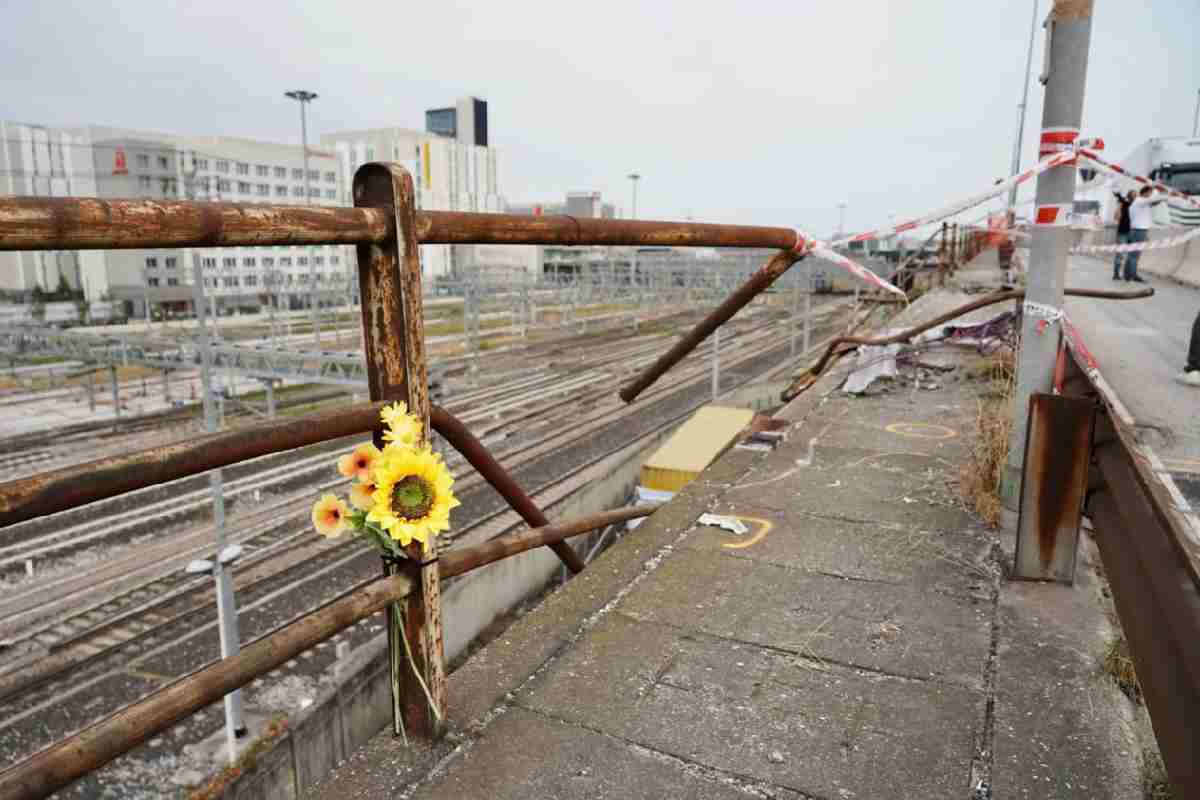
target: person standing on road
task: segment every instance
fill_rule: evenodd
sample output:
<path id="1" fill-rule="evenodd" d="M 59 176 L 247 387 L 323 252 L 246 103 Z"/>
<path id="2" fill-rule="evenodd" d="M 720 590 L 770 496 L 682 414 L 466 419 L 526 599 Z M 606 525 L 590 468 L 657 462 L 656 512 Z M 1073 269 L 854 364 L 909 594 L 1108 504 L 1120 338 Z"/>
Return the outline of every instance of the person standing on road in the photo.
<path id="1" fill-rule="evenodd" d="M 1147 186 L 1142 188 L 1137 198 L 1130 204 L 1130 218 L 1131 224 L 1130 243 L 1136 245 L 1146 242 L 1148 238 L 1148 233 L 1153 224 L 1152 207 L 1161 203 L 1163 199 L 1151 199 L 1152 189 Z M 1146 282 L 1137 273 L 1137 268 L 1140 257 L 1140 251 L 1136 250 L 1126 255 L 1124 280 L 1142 283 Z"/>
<path id="2" fill-rule="evenodd" d="M 1178 379 L 1183 383 L 1190 386 L 1200 387 L 1200 313 L 1198 313 L 1193 324 L 1189 349 L 1185 369 Z"/>
<path id="3" fill-rule="evenodd" d="M 1113 192 L 1118 204 L 1117 213 L 1117 220 L 1118 224 L 1116 240 L 1117 244 L 1130 244 L 1130 206 L 1134 200 L 1136 194 L 1130 190 L 1123 198 L 1119 193 Z M 1113 280 L 1121 280 L 1121 270 L 1122 261 L 1129 255 L 1119 251 L 1114 255 L 1113 272 Z"/>

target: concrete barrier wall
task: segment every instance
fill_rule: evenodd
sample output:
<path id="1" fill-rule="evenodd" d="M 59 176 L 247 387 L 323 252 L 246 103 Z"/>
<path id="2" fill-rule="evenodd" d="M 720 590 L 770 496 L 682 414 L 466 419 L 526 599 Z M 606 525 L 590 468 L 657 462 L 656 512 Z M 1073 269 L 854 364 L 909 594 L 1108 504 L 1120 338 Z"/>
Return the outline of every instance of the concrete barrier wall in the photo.
<path id="1" fill-rule="evenodd" d="M 1176 281 L 1183 284 L 1200 287 L 1200 238 L 1192 240 L 1181 246 L 1159 250 L 1148 250 L 1143 252 L 1139 260 L 1139 272 Z M 1081 247 L 1113 244 L 1115 239 L 1115 228 L 1102 231 L 1089 231 L 1081 233 L 1078 242 Z M 1152 230 L 1149 235 L 1150 241 L 1157 241 L 1179 233 L 1178 231 Z M 1095 257 L 1112 261 L 1114 254 L 1095 254 Z"/>

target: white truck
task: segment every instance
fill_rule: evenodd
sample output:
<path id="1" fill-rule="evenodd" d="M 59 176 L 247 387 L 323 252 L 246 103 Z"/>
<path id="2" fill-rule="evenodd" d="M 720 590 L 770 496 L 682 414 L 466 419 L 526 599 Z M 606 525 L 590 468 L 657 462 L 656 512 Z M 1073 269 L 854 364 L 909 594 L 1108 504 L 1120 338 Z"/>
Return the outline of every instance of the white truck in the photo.
<path id="1" fill-rule="evenodd" d="M 1200 138 L 1188 137 L 1161 137 L 1148 140 L 1116 163 L 1133 174 L 1147 176 L 1183 193 L 1200 198 Z M 1139 184 L 1123 177 L 1082 167 L 1075 201 L 1076 213 L 1098 213 L 1105 226 L 1115 224 L 1116 203 L 1113 194 L 1119 192 L 1123 194 L 1139 188 Z M 1166 203 L 1154 207 L 1154 223 L 1161 226 L 1200 226 L 1200 209 L 1170 198 Z"/>

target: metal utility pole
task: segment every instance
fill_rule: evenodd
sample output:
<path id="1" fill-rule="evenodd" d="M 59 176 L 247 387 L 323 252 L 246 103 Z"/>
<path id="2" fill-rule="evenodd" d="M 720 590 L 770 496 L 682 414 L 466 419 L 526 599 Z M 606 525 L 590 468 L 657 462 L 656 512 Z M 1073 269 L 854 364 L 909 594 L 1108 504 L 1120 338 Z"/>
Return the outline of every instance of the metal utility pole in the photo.
<path id="1" fill-rule="evenodd" d="M 837 238 L 841 238 L 844 234 L 845 230 L 845 213 L 847 206 L 847 204 L 843 202 L 838 204 L 839 214 L 839 221 L 837 234 Z"/>
<path id="2" fill-rule="evenodd" d="M 1018 509 L 1030 395 L 1051 392 L 1054 367 L 1059 346 L 1065 278 L 1072 233 L 1065 223 L 1074 198 L 1077 168 L 1073 162 L 1045 171 L 1037 178 L 1035 218 L 1039 223 L 1033 227 L 1027 289 L 1022 326 L 1012 431 L 1001 490 L 1004 506 L 1012 511 Z M 1047 48 L 1045 73 L 1040 80 L 1045 84 L 1041 154 L 1046 155 L 1055 152 L 1055 142 L 1066 131 L 1078 132 L 1081 122 L 1090 41 L 1093 0 L 1056 0 L 1047 22 Z"/>
<path id="3" fill-rule="evenodd" d="M 1038 0 L 1034 0 L 1033 4 L 1032 17 L 1025 69 L 1023 75 L 1022 100 L 1018 107 L 1018 118 L 1013 151 L 1010 177 L 1017 175 L 1020 169 L 1020 160 L 1028 99 L 1029 85 L 1029 75 L 1031 70 L 1034 44 L 1037 26 L 1038 6 Z M 1010 191 L 1008 201 L 1008 214 L 1014 214 L 1018 187 L 1014 186 Z"/>
<path id="4" fill-rule="evenodd" d="M 319 96 L 315 93 L 305 90 L 294 90 L 285 92 L 285 96 L 298 101 L 301 109 L 303 163 L 305 204 L 311 204 L 311 196 L 308 155 L 306 119 L 306 105 Z M 315 259 L 309 253 L 309 301 L 316 348 L 320 351 L 320 336 L 317 305 L 318 301 L 316 282 Z"/>
<path id="5" fill-rule="evenodd" d="M 193 295 L 198 326 L 198 341 L 201 357 L 202 398 L 206 431 L 213 433 L 217 430 L 216 408 L 212 395 L 212 360 L 207 327 L 207 311 L 200 256 L 196 253 L 193 257 L 194 288 Z M 231 575 L 217 558 L 213 563 L 212 572 L 217 593 L 218 619 L 222 659 L 237 655 L 240 650 L 237 614 Z M 236 740 L 245 736 L 247 731 L 242 712 L 242 698 L 240 690 L 235 690 L 224 697 L 224 706 L 227 738 L 231 764 L 234 758 Z M 223 493 L 222 470 L 216 469 L 209 472 L 212 499 L 216 552 L 221 553 L 226 547 L 225 512 Z"/>
<path id="6" fill-rule="evenodd" d="M 638 183 L 642 176 L 638 173 L 634 172 L 626 176 L 631 180 L 632 190 L 631 219 L 637 220 L 637 195 Z M 638 273 L 637 262 L 637 248 L 635 244 L 632 250 L 631 261 L 631 276 L 635 280 Z"/>
<path id="7" fill-rule="evenodd" d="M 1200 135 L 1200 90 L 1197 90 L 1197 98 L 1196 109 L 1194 115 L 1193 133 L 1192 134 L 1193 137 Z"/>

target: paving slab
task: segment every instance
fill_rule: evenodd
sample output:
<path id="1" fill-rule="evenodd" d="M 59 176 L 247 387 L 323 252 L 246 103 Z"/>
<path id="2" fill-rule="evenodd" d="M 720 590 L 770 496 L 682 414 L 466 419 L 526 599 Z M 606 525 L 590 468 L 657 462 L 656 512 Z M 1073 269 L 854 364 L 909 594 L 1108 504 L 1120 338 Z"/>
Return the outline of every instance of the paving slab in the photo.
<path id="1" fill-rule="evenodd" d="M 533 689 L 515 701 L 546 715 L 633 741 L 674 756 L 815 797 L 869 798 L 891 796 L 934 798 L 962 798 L 973 754 L 973 727 L 983 707 L 984 697 L 972 689 L 939 682 L 907 680 L 812 662 L 779 652 L 613 615 L 602 622 Z M 888 794 L 896 785 L 905 787 L 904 795 Z"/>

